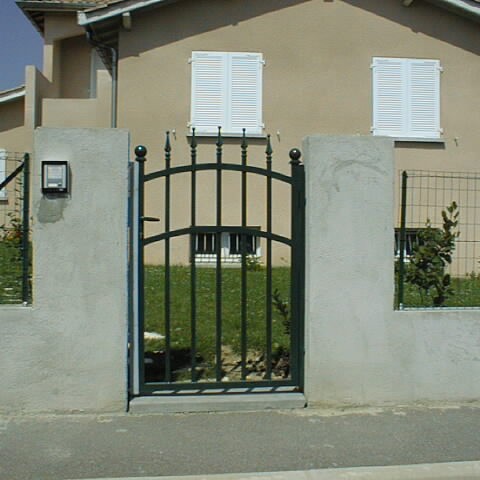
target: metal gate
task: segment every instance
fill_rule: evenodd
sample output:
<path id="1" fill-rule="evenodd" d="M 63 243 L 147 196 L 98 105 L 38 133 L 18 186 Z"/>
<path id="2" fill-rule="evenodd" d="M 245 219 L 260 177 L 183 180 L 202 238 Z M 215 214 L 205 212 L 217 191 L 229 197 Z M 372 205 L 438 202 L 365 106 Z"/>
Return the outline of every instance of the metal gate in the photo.
<path id="1" fill-rule="evenodd" d="M 136 252 L 133 273 L 136 290 L 133 300 L 135 313 L 133 343 L 133 395 L 204 392 L 237 392 L 299 390 L 303 388 L 303 358 L 305 187 L 304 168 L 300 161 L 301 152 L 295 148 L 290 151 L 291 175 L 273 170 L 270 136 L 266 137 L 265 166 L 248 165 L 247 139 L 244 131 L 236 161 L 223 161 L 226 154 L 220 128 L 215 145 L 215 162 L 202 162 L 194 130 L 190 142 L 189 164 L 173 165 L 170 136 L 167 131 L 163 168 L 146 173 L 147 149 L 142 146 L 136 147 L 136 205 L 133 217 L 136 221 L 133 242 Z M 276 208 L 282 214 L 289 209 L 281 204 L 291 204 L 287 232 L 276 233 L 273 190 L 278 183 L 290 192 Z M 224 184 L 226 175 L 230 181 L 238 179 L 239 224 L 225 221 L 224 200 L 233 188 Z M 179 207 L 187 212 L 186 225 L 180 227 L 175 217 Z M 251 224 L 250 215 L 261 211 L 264 218 L 260 226 Z M 274 246 L 288 251 L 287 260 L 274 257 Z M 214 221 L 204 223 L 202 211 L 210 208 Z M 205 186 L 205 175 L 210 175 L 211 187 Z M 147 249 L 153 249 L 153 260 L 149 260 Z M 207 193 L 211 202 L 201 200 Z M 183 184 L 175 180 L 183 174 Z M 256 186 L 248 188 L 255 177 Z M 186 254 L 178 261 L 179 252 Z M 253 210 L 252 201 L 259 207 Z"/>

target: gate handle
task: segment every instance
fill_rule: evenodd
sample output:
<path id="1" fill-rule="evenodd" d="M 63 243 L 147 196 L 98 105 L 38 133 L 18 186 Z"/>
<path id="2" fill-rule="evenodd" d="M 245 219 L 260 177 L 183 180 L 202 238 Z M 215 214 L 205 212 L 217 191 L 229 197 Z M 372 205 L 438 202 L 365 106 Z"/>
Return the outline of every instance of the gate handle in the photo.
<path id="1" fill-rule="evenodd" d="M 159 222 L 160 220 L 159 218 L 155 217 L 142 216 L 140 219 L 145 222 Z"/>

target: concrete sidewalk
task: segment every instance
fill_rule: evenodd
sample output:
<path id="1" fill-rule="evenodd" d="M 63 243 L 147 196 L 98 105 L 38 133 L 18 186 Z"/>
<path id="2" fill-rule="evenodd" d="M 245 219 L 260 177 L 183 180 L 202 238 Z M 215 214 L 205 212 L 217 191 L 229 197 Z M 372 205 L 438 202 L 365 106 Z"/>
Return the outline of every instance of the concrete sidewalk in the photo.
<path id="1" fill-rule="evenodd" d="M 121 478 L 147 478 L 171 476 L 197 475 L 196 480 L 218 473 L 218 480 L 256 479 L 261 480 L 324 480 L 349 478 L 372 479 L 425 479 L 444 478 L 467 479 L 480 478 L 479 464 L 480 456 L 480 406 L 476 404 L 332 410 L 316 409 L 231 413 L 207 413 L 156 415 L 44 415 L 0 418 L 0 479 L 5 480 L 47 480 Z M 375 468 L 380 466 L 393 466 L 386 470 Z M 251 474 L 231 475 L 243 472 Z"/>

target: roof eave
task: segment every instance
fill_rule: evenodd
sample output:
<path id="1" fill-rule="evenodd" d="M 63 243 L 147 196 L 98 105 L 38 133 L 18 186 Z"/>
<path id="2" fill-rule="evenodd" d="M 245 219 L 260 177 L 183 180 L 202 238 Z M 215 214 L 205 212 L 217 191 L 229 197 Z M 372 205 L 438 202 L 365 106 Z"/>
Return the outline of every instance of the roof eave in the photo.
<path id="1" fill-rule="evenodd" d="M 458 15 L 469 19 L 475 22 L 480 23 L 480 5 L 476 2 L 468 0 L 426 0 L 430 3 L 447 10 Z"/>
<path id="2" fill-rule="evenodd" d="M 57 2 L 53 1 L 46 2 L 35 0 L 16 0 L 17 5 L 22 8 L 46 11 L 57 10 L 55 11 L 70 10 L 76 11 L 80 9 L 86 9 L 95 7 L 97 4 L 94 2 L 77 2 L 79 3 L 71 2 L 67 3 L 60 1 Z"/>
<path id="3" fill-rule="evenodd" d="M 133 11 L 149 7 L 165 5 L 175 2 L 179 0 L 124 0 L 105 6 L 100 6 L 94 7 L 85 11 L 80 11 L 77 13 L 78 19 L 78 24 L 81 26 L 85 26 L 104 21 L 123 14 L 133 12 Z"/>
<path id="4" fill-rule="evenodd" d="M 10 89 L 3 91 L 0 92 L 0 103 L 4 103 L 11 102 L 26 96 L 26 90 L 24 85 L 21 85 L 21 86 Z"/>
<path id="5" fill-rule="evenodd" d="M 120 15 L 144 8 L 157 5 L 165 5 L 179 0 L 119 0 L 107 6 L 94 6 L 90 9 L 78 12 L 78 21 L 79 25 L 84 26 L 102 21 Z M 426 0 L 429 2 L 440 7 L 448 10 L 454 13 L 470 19 L 476 22 L 480 22 L 480 6 L 476 5 L 472 0 Z"/>
<path id="6" fill-rule="evenodd" d="M 76 12 L 87 8 L 91 8 L 96 5 L 94 2 L 90 3 L 67 3 L 69 4 L 58 2 L 46 2 L 31 0 L 16 0 L 16 4 L 23 12 L 35 28 L 43 35 L 43 12 Z"/>

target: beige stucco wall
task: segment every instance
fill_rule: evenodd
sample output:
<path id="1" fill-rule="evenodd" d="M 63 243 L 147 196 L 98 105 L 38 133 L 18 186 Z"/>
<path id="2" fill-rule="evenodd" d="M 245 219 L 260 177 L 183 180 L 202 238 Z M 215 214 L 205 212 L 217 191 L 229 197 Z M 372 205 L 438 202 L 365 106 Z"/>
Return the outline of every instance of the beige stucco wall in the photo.
<path id="1" fill-rule="evenodd" d="M 97 70 L 96 98 L 90 98 L 91 54 L 92 48 L 87 42 L 84 30 L 76 22 L 76 15 L 72 13 L 67 14 L 49 13 L 45 15 L 44 48 L 44 63 L 42 73 L 33 66 L 27 66 L 25 76 L 26 93 L 25 99 L 0 105 L 0 148 L 7 148 L 8 150 L 31 151 L 33 144 L 33 130 L 39 126 L 62 127 L 110 127 L 111 79 L 106 69 Z"/>
<path id="2" fill-rule="evenodd" d="M 44 98 L 42 102 L 42 126 L 55 127 L 88 128 L 95 127 L 102 128 L 106 128 L 110 126 L 111 118 L 111 78 L 107 70 L 97 70 L 97 94 L 95 98 Z"/>
<path id="3" fill-rule="evenodd" d="M 61 84 L 60 89 L 60 96 L 63 98 L 89 98 L 90 92 L 91 47 L 88 43 L 85 34 L 81 36 L 66 39 L 61 42 L 60 79 Z"/>
<path id="4" fill-rule="evenodd" d="M 111 90 L 111 77 L 106 69 L 99 69 L 96 73 L 96 96 L 91 99 L 91 70 L 92 48 L 87 41 L 84 29 L 78 26 L 76 22 L 76 15 L 72 13 L 66 14 L 50 13 L 45 16 L 44 75 L 51 82 L 48 91 L 38 96 L 40 103 L 39 111 L 41 116 L 40 125 L 51 127 L 108 127 L 112 124 L 110 120 Z"/>
<path id="5" fill-rule="evenodd" d="M 0 148 L 5 149 L 11 152 L 22 152 L 26 151 L 27 139 L 27 133 L 24 124 L 24 106 L 25 102 L 24 98 L 20 98 L 10 102 L 0 104 Z"/>
<path id="6" fill-rule="evenodd" d="M 186 139 L 190 114 L 190 90 L 191 68 L 188 60 L 194 50 L 262 52 L 265 58 L 263 100 L 265 132 L 272 134 L 276 168 L 288 170 L 288 149 L 300 145 L 303 136 L 313 133 L 344 134 L 369 134 L 372 122 L 371 63 L 373 56 L 440 59 L 444 72 L 441 79 L 441 124 L 445 132 L 445 143 L 396 143 L 396 169 L 410 168 L 440 170 L 476 170 L 480 141 L 477 133 L 480 102 L 477 91 L 480 74 L 480 27 L 474 23 L 423 2 L 416 2 L 408 9 L 396 0 L 353 0 L 330 2 L 319 0 L 254 1 L 186 0 L 180 5 L 173 5 L 145 13 L 133 14 L 133 30 L 120 32 L 119 93 L 119 125 L 132 131 L 132 144 L 144 143 L 150 151 L 147 169 L 158 168 L 163 146 L 163 130 L 175 130 L 173 141 L 173 162 L 182 162 L 189 157 Z M 176 202 L 175 218 L 180 222 L 188 222 L 188 201 Z M 214 140 L 204 139 L 199 141 L 201 154 L 214 161 Z M 251 157 L 264 158 L 264 141 L 252 140 Z M 203 197 L 211 202 L 214 189 L 207 186 Z M 250 224 L 263 223 L 257 208 Z M 236 193 L 232 183 L 227 190 L 233 195 L 231 203 L 235 204 Z M 283 217 L 288 218 L 288 206 L 282 205 Z M 239 159 L 239 151 L 235 150 L 232 158 Z M 188 181 L 185 177 L 184 192 Z"/>
<path id="7" fill-rule="evenodd" d="M 77 24 L 75 14 L 71 13 L 63 14 L 54 12 L 45 15 L 44 30 L 43 74 L 59 88 L 61 60 L 61 41 L 75 36 L 84 35 L 83 29 Z"/>
<path id="8" fill-rule="evenodd" d="M 440 59 L 444 72 L 441 79 L 442 125 L 445 131 L 445 148 L 433 145 L 397 145 L 397 161 L 406 167 L 468 169 L 477 168 L 476 161 L 480 141 L 476 132 L 480 102 L 477 92 L 477 81 L 480 76 L 480 27 L 474 23 L 422 2 L 407 8 L 395 0 L 380 2 L 374 0 L 325 2 L 321 0 L 303 1 L 223 2 L 219 0 L 187 1 L 180 6 L 170 6 L 134 16 L 132 32 L 121 31 L 120 40 L 120 123 L 132 129 L 134 142 L 149 142 L 154 149 L 159 147 L 159 130 L 176 129 L 179 144 L 183 144 L 190 112 L 190 66 L 188 62 L 193 50 L 250 51 L 263 53 L 266 64 L 264 71 L 264 118 L 267 132 L 274 134 L 274 149 L 283 154 L 310 132 L 360 134 L 369 134 L 371 125 L 371 61 L 373 56 L 390 56 Z M 279 130 L 280 140 L 275 136 Z"/>
<path id="9" fill-rule="evenodd" d="M 42 119 L 42 98 L 53 95 L 53 84 L 34 66 L 27 66 L 25 70 L 25 96 L 10 102 L 0 104 L 0 148 L 5 148 L 10 151 L 25 152 L 33 152 L 33 132 L 36 127 L 41 125 Z"/>

